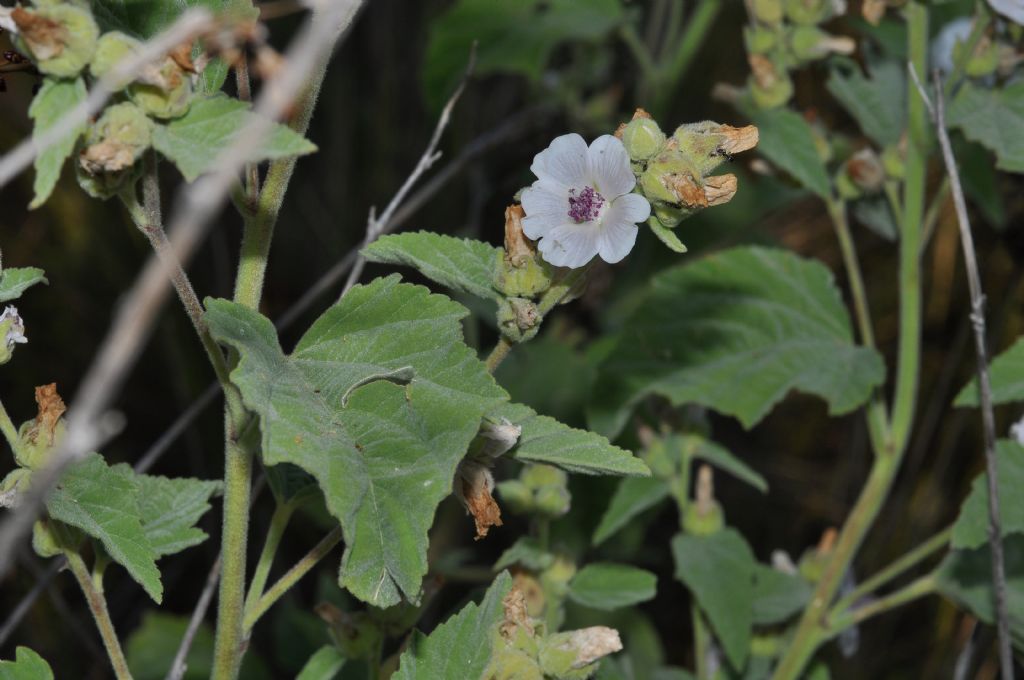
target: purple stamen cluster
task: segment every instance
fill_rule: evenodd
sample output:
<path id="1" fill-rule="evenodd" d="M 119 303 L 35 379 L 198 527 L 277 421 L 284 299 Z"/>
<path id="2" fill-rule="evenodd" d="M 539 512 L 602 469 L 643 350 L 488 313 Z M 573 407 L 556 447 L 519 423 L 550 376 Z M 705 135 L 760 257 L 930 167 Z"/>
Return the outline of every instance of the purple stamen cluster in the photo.
<path id="1" fill-rule="evenodd" d="M 582 189 L 577 196 L 576 188 L 570 188 L 569 193 L 569 207 L 568 216 L 576 223 L 580 223 L 596 219 L 605 200 L 601 195 L 591 187 L 587 186 Z"/>

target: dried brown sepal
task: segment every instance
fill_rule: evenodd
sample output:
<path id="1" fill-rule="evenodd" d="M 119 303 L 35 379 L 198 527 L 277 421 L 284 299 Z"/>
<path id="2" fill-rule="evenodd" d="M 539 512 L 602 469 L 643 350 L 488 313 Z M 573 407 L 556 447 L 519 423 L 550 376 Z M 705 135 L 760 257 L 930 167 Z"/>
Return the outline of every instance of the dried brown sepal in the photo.
<path id="1" fill-rule="evenodd" d="M 463 480 L 463 489 L 467 507 L 474 519 L 476 534 L 473 540 L 480 540 L 488 535 L 491 526 L 502 526 L 500 509 L 486 485 L 474 487 L 470 482 Z"/>
<path id="2" fill-rule="evenodd" d="M 67 43 L 67 28 L 59 22 L 26 10 L 20 6 L 16 6 L 11 12 L 11 18 L 16 25 L 22 38 L 27 44 L 36 58 L 43 61 L 58 57 L 63 51 Z"/>
<path id="3" fill-rule="evenodd" d="M 738 187 L 738 181 L 736 176 L 732 174 L 705 177 L 703 191 L 707 206 L 715 206 L 727 203 L 732 199 L 736 192 Z"/>
<path id="4" fill-rule="evenodd" d="M 518 268 L 525 266 L 536 254 L 536 244 L 525 235 L 522 226 L 522 220 L 525 215 L 523 207 L 517 203 L 507 207 L 505 213 L 505 234 L 504 238 L 505 254 L 505 259 L 508 265 Z"/>
<path id="5" fill-rule="evenodd" d="M 871 148 L 865 148 L 853 155 L 846 163 L 846 170 L 852 181 L 860 188 L 870 192 L 879 191 L 884 184 L 886 173 L 881 161 L 877 154 Z"/>
<path id="6" fill-rule="evenodd" d="M 520 628 L 524 630 L 528 636 L 533 636 L 535 631 L 529 616 L 526 595 L 518 582 L 516 582 L 502 601 L 504 613 L 504 618 L 499 627 L 499 633 L 505 640 L 512 641 Z"/>
<path id="7" fill-rule="evenodd" d="M 43 443 L 47 446 L 52 446 L 55 442 L 55 433 L 59 420 L 67 408 L 58 393 L 56 383 L 35 387 L 35 398 L 38 408 L 38 412 L 33 424 L 26 433 L 27 440 L 34 444 L 39 442 L 39 437 L 44 436 L 48 439 Z"/>
<path id="8" fill-rule="evenodd" d="M 636 108 L 632 117 L 632 120 L 641 119 L 653 119 L 652 115 L 644 109 L 640 107 Z"/>
<path id="9" fill-rule="evenodd" d="M 837 539 L 838 535 L 837 529 L 833 527 L 828 527 L 823 533 L 816 548 L 816 551 L 819 556 L 825 556 L 831 553 Z"/>
<path id="10" fill-rule="evenodd" d="M 720 152 L 732 155 L 755 148 L 759 141 L 759 132 L 756 126 L 750 125 L 738 127 L 723 124 L 716 130 L 710 131 L 714 134 L 719 134 L 723 136 L 724 140 L 719 146 Z"/>
<path id="11" fill-rule="evenodd" d="M 709 203 L 704 190 L 690 174 L 676 174 L 667 176 L 663 180 L 668 188 L 674 192 L 680 203 L 689 208 L 703 208 L 708 207 Z"/>
<path id="12" fill-rule="evenodd" d="M 108 139 L 81 150 L 79 161 L 83 169 L 90 174 L 95 175 L 105 172 L 118 172 L 131 166 L 134 162 L 133 148 L 115 139 Z"/>
<path id="13" fill-rule="evenodd" d="M 191 41 L 180 44 L 171 50 L 168 55 L 183 71 L 194 74 L 198 72 L 197 68 L 192 59 L 192 46 Z"/>
<path id="14" fill-rule="evenodd" d="M 713 473 L 709 465 L 701 465 L 698 471 L 695 493 L 696 508 L 699 515 L 704 516 L 708 514 L 713 510 L 714 501 Z"/>
<path id="15" fill-rule="evenodd" d="M 266 80 L 271 80 L 283 69 L 285 62 L 283 56 L 271 47 L 264 45 L 257 48 L 254 67 L 256 72 L 261 79 Z"/>
<path id="16" fill-rule="evenodd" d="M 765 89 L 770 89 L 779 81 L 780 77 L 773 62 L 767 56 L 752 53 L 748 55 L 748 60 L 754 80 L 761 87 Z"/>
<path id="17" fill-rule="evenodd" d="M 568 632 L 566 641 L 559 645 L 561 649 L 574 652 L 576 657 L 572 669 L 579 669 L 589 665 L 608 655 L 621 651 L 623 647 L 618 631 L 604 626 L 596 626 Z"/>
<path id="18" fill-rule="evenodd" d="M 613 136 L 621 140 L 623 136 L 624 132 L 627 127 L 627 123 L 620 123 L 614 132 Z"/>

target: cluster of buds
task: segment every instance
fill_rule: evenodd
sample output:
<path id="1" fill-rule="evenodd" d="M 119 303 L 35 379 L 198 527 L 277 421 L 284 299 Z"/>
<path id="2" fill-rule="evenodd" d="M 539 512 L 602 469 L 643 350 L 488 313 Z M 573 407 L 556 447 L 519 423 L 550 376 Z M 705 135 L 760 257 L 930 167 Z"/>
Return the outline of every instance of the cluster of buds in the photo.
<path id="1" fill-rule="evenodd" d="M 498 483 L 498 490 L 505 505 L 514 513 L 553 519 L 566 514 L 570 508 L 571 498 L 568 488 L 568 476 L 564 471 L 548 465 L 535 464 L 523 466 L 519 478 Z"/>
<path id="2" fill-rule="evenodd" d="M 551 287 L 555 269 L 538 255 L 536 243 L 524 235 L 522 224 L 525 209 L 517 203 L 506 207 L 505 222 L 504 249 L 497 252 L 495 261 L 493 286 L 505 297 L 499 304 L 497 320 L 501 333 L 515 343 L 522 342 L 533 338 L 539 330 L 541 318 L 535 299 Z"/>
<path id="3" fill-rule="evenodd" d="M 685 219 L 705 208 L 724 204 L 731 200 L 737 189 L 737 178 L 734 174 L 711 175 L 724 162 L 731 159 L 733 155 L 753 148 L 758 143 L 758 132 L 755 126 L 735 127 L 708 121 L 680 125 L 669 138 L 645 110 L 638 108 L 631 121 L 621 126 L 616 132 L 629 154 L 639 190 L 651 203 L 652 214 L 648 222 L 655 234 L 672 249 L 679 251 L 686 250 L 671 231 Z"/>
<path id="4" fill-rule="evenodd" d="M 792 70 L 809 62 L 818 60 L 832 53 L 849 54 L 855 50 L 855 42 L 848 37 L 831 35 L 820 28 L 820 24 L 844 12 L 846 3 L 842 0 L 745 0 L 751 24 L 743 30 L 751 72 L 748 84 L 751 97 L 755 105 L 764 109 L 782 106 L 790 100 L 793 94 L 793 85 L 790 75 Z"/>

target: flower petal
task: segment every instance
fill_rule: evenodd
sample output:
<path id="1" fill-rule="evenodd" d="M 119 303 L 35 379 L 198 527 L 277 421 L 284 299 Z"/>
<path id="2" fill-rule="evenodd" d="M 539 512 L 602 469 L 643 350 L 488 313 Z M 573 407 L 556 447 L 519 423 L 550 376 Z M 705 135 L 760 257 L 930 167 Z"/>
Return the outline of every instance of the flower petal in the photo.
<path id="1" fill-rule="evenodd" d="M 550 180 L 568 187 L 574 186 L 579 187 L 583 186 L 587 183 L 589 175 L 588 168 L 588 151 L 586 143 L 582 137 L 575 133 L 556 137 L 547 148 L 536 155 L 530 169 L 540 180 Z"/>
<path id="2" fill-rule="evenodd" d="M 526 214 L 523 220 L 523 230 L 527 237 L 535 240 L 547 233 L 551 229 L 565 222 L 569 208 L 567 189 L 562 185 L 550 180 L 539 180 L 522 192 L 521 203 Z"/>
<path id="3" fill-rule="evenodd" d="M 646 199 L 636 194 L 628 194 L 618 198 L 611 204 L 602 218 L 599 230 L 598 253 L 603 260 L 609 263 L 616 263 L 622 260 L 634 247 L 638 232 L 636 223 L 647 219 L 650 213 L 650 205 Z"/>
<path id="4" fill-rule="evenodd" d="M 634 224 L 646 221 L 651 213 L 650 201 L 638 194 L 631 193 L 615 199 L 609 207 L 604 220 L 613 219 Z"/>
<path id="5" fill-rule="evenodd" d="M 573 268 L 577 268 L 586 264 L 597 254 L 600 235 L 599 225 L 593 222 L 574 223 L 568 222 L 560 225 L 551 231 L 539 242 L 538 247 L 544 259 L 552 265 Z"/>
<path id="6" fill-rule="evenodd" d="M 601 135 L 589 147 L 588 153 L 590 168 L 590 179 L 596 186 L 597 191 L 603 195 L 606 199 L 611 200 L 628 193 L 633 189 L 636 181 L 631 168 L 628 153 L 620 140 L 611 135 Z"/>

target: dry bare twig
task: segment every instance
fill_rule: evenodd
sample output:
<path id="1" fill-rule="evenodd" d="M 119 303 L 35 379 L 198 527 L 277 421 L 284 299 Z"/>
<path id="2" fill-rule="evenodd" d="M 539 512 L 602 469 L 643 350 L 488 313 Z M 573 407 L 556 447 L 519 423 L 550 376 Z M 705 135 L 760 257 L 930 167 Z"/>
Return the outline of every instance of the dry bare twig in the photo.
<path id="1" fill-rule="evenodd" d="M 971 302 L 971 322 L 974 330 L 977 366 L 978 391 L 982 417 L 987 479 L 989 521 L 988 534 L 991 553 L 994 600 L 997 624 L 999 655 L 1002 680 L 1013 680 L 1013 658 L 1007 606 L 1006 580 L 1001 530 L 997 462 L 995 448 L 995 425 L 986 345 L 985 299 L 964 195 L 945 120 L 944 88 L 938 70 L 933 73 L 935 98 L 934 105 L 912 66 L 908 65 L 911 76 L 936 128 L 937 135 L 952 192 L 964 256 Z"/>

